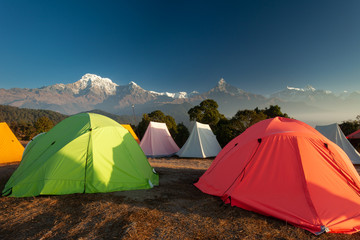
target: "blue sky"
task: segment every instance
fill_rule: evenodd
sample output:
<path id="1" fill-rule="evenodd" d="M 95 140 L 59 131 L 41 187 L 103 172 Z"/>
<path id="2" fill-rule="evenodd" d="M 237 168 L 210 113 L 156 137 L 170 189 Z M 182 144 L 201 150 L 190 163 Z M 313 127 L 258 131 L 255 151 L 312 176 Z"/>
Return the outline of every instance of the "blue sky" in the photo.
<path id="1" fill-rule="evenodd" d="M 335 91 L 352 90 L 360 90 L 360 1 L 355 0 L 337 1 L 328 0 L 296 1 L 281 0 L 265 1 L 194 1 L 161 1 L 151 0 L 111 1 L 107 0 L 45 1 L 0 0 L 0 88 L 22 87 L 33 88 L 60 83 L 69 83 L 77 81 L 84 74 L 91 73 L 106 77 L 121 85 L 134 81 L 145 89 L 159 91 L 208 91 L 222 76 L 229 83 L 247 91 L 265 94 L 281 90 L 287 86 L 300 87 L 310 84 L 316 88 Z"/>

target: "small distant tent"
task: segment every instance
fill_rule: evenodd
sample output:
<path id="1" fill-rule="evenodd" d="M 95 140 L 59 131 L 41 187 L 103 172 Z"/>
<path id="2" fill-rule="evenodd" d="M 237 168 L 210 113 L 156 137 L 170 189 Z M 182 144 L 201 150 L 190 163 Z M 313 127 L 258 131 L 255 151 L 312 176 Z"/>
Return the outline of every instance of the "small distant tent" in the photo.
<path id="1" fill-rule="evenodd" d="M 315 129 L 317 130 L 326 137 L 330 140 L 335 143 L 344 150 L 344 151 L 348 156 L 354 165 L 355 164 L 360 164 L 360 155 L 348 140 L 345 136 L 337 123 L 332 124 L 320 126 L 316 126 Z"/>
<path id="2" fill-rule="evenodd" d="M 221 147 L 218 142 L 209 125 L 200 123 L 195 121 L 190 135 L 186 142 L 183 146 L 176 154 L 180 157 L 190 158 L 192 157 L 197 158 L 201 158 L 214 157 L 221 151 Z"/>
<path id="3" fill-rule="evenodd" d="M 360 129 L 352 133 L 347 136 L 347 139 L 354 139 L 355 140 L 360 139 Z"/>
<path id="4" fill-rule="evenodd" d="M 5 163 L 16 162 L 21 161 L 22 153 L 23 155 L 24 148 L 18 140 L 7 124 L 8 123 L 2 122 L 0 124 L 0 165 L 1 163 Z"/>
<path id="5" fill-rule="evenodd" d="M 108 192 L 151 188 L 159 183 L 158 175 L 154 172 L 142 150 L 128 131 L 112 119 L 98 114 L 90 113 L 81 113 L 64 119 L 49 131 L 37 137 L 31 141 L 25 151 L 19 166 L 7 182 L 3 191 L 3 196 L 24 197 L 42 195 L 57 195 L 79 193 L 87 193 Z"/>
<path id="6" fill-rule="evenodd" d="M 154 122 L 150 121 L 147 129 L 140 143 L 140 146 L 144 152 L 146 156 L 153 157 L 171 156 L 178 152 L 179 148 L 171 136 L 169 131 L 165 123 Z"/>
<path id="7" fill-rule="evenodd" d="M 140 141 L 132 128 L 131 125 L 127 124 L 120 124 L 126 129 L 127 129 L 134 138 L 139 145 L 140 143 Z"/>
<path id="8" fill-rule="evenodd" d="M 224 202 L 244 209 L 275 217 L 319 235 L 324 232 L 341 233 L 354 233 L 360 231 L 360 177 L 347 155 L 340 147 L 326 138 L 313 128 L 302 122 L 292 119 L 276 117 L 272 119 L 267 119 L 253 125 L 240 135 L 228 143 L 217 156 L 209 168 L 201 177 L 195 186 L 205 193 L 221 197 Z"/>

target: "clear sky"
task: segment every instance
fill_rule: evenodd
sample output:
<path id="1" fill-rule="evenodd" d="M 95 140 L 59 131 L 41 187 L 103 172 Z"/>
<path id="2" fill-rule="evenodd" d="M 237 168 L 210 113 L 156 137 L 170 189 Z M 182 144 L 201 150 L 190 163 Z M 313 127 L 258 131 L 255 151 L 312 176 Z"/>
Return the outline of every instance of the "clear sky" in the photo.
<path id="1" fill-rule="evenodd" d="M 80 0 L 43 1 L 33 0 L 0 0 L 0 88 L 35 88 L 60 83 L 71 83 L 77 81 L 87 72 L 110 78 L 118 84 L 123 85 L 133 81 L 147 90 L 164 91 L 206 91 L 213 87 L 222 76 L 230 84 L 247 91 L 265 94 L 280 90 L 287 86 L 300 87 L 310 84 L 316 88 L 335 91 L 352 90 L 360 90 L 360 1 L 356 0 L 302 0 L 226 1 L 168 0 L 160 1 L 154 0 L 102 1 Z"/>

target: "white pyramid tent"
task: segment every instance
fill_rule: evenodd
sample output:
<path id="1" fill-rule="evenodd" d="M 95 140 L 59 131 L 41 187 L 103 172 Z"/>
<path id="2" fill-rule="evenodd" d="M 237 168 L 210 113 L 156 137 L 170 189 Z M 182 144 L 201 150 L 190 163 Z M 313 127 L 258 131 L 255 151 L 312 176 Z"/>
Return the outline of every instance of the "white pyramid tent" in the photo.
<path id="1" fill-rule="evenodd" d="M 193 128 L 189 137 L 183 147 L 178 151 L 176 155 L 180 157 L 188 157 L 201 158 L 214 157 L 222 150 L 216 138 L 208 124 L 203 124 L 198 122 L 194 122 Z"/>
<path id="2" fill-rule="evenodd" d="M 337 123 L 332 124 L 320 126 L 316 126 L 315 129 L 317 130 L 327 138 L 338 145 L 340 147 L 341 147 L 348 156 L 354 165 L 355 164 L 360 164 L 360 155 L 348 140 L 345 136 L 340 128 Z"/>
<path id="3" fill-rule="evenodd" d="M 148 156 L 155 157 L 170 156 L 176 153 L 179 149 L 179 148 L 171 136 L 165 123 L 153 122 L 151 121 L 149 124 L 147 129 L 140 143 L 140 146 L 147 157 Z"/>

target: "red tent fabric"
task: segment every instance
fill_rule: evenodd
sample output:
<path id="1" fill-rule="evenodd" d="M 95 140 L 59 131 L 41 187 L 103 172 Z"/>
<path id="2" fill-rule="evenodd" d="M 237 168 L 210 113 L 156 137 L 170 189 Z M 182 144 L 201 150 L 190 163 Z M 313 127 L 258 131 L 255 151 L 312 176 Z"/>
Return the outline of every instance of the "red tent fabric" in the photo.
<path id="1" fill-rule="evenodd" d="M 360 129 L 352 133 L 347 136 L 347 139 L 360 139 Z"/>
<path id="2" fill-rule="evenodd" d="M 195 185 L 199 189 L 205 193 L 221 197 L 224 202 L 245 209 L 281 219 L 316 234 L 324 232 L 345 233 L 353 233 L 360 230 L 360 178 L 350 160 L 342 149 L 305 123 L 291 119 L 277 117 L 259 122 L 248 129 L 225 146 L 208 169 Z"/>

